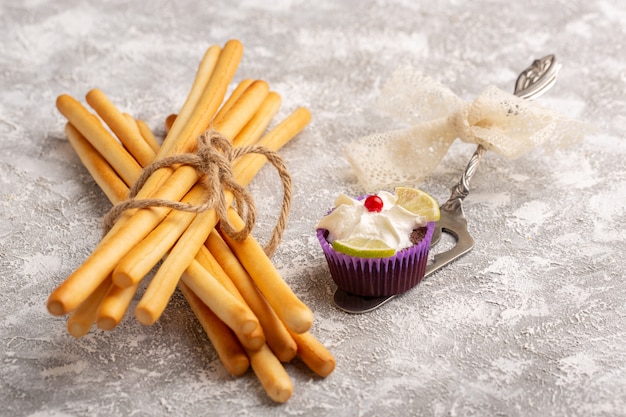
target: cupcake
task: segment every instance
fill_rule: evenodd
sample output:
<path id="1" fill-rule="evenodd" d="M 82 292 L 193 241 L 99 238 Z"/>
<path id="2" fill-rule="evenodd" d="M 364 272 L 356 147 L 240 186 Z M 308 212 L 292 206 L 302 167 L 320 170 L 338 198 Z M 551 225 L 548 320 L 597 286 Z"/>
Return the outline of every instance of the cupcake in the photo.
<path id="1" fill-rule="evenodd" d="M 384 191 L 354 199 L 341 193 L 335 200 L 334 208 L 320 220 L 316 227 L 317 236 L 324 252 L 332 278 L 339 288 L 349 293 L 367 297 L 379 297 L 400 294 L 416 286 L 424 276 L 435 222 L 439 219 L 439 205 L 435 199 L 421 190 L 398 186 L 393 193 Z"/>

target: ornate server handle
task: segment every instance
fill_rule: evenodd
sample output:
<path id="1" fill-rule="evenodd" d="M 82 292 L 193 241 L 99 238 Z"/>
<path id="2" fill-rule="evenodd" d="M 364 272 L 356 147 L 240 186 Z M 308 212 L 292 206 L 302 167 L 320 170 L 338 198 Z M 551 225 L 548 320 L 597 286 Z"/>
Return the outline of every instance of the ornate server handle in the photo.
<path id="1" fill-rule="evenodd" d="M 534 61 L 530 66 L 519 75 L 515 85 L 514 94 L 519 97 L 528 99 L 537 97 L 541 95 L 551 87 L 555 82 L 560 66 L 555 64 L 555 55 L 550 55 Z M 481 160 L 486 150 L 482 145 L 478 145 L 458 183 L 452 189 L 450 197 L 440 208 L 447 211 L 453 211 L 462 210 L 462 202 L 469 193 L 469 185 L 472 177 L 476 171 Z"/>

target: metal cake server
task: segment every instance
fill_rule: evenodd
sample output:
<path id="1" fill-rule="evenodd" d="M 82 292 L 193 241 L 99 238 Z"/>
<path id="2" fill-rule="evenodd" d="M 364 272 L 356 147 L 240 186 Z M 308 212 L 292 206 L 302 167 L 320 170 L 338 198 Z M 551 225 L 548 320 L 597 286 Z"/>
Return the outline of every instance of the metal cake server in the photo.
<path id="1" fill-rule="evenodd" d="M 486 150 L 482 145 L 478 145 L 459 181 L 452 189 L 450 197 L 440 208 L 441 215 L 440 220 L 436 223 L 431 244 L 431 249 L 438 244 L 444 232 L 450 235 L 455 239 L 455 245 L 448 250 L 435 254 L 432 262 L 427 266 L 424 278 L 467 253 L 474 247 L 475 242 L 468 230 L 462 202 L 469 193 L 469 184 Z M 554 55 L 549 55 L 535 61 L 519 75 L 515 83 L 514 94 L 519 97 L 526 99 L 539 97 L 555 84 L 560 67 L 557 63 Z M 397 296 L 395 295 L 380 297 L 365 297 L 356 295 L 337 289 L 334 295 L 334 301 L 337 307 L 347 312 L 357 314 L 371 311 L 381 306 Z"/>

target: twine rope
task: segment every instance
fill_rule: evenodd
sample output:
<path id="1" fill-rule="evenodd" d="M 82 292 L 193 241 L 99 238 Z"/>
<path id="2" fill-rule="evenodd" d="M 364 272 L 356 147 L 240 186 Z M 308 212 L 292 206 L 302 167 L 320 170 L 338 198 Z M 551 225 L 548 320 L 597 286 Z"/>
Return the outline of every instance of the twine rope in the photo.
<path id="1" fill-rule="evenodd" d="M 244 239 L 251 233 L 256 221 L 256 206 L 253 198 L 249 191 L 235 180 L 233 172 L 233 165 L 236 160 L 248 154 L 261 154 L 275 167 L 282 183 L 283 191 L 282 208 L 270 239 L 263 249 L 268 256 L 272 255 L 280 242 L 285 229 L 290 208 L 292 194 L 291 190 L 292 184 L 291 177 L 283 160 L 277 153 L 263 146 L 255 145 L 234 148 L 228 139 L 212 129 L 203 133 L 199 138 L 196 152 L 170 156 L 156 161 L 145 168 L 142 174 L 129 191 L 129 198 L 113 206 L 103 219 L 103 229 L 106 234 L 126 210 L 156 207 L 164 207 L 187 212 L 200 213 L 215 209 L 219 222 L 220 231 L 233 239 L 240 241 Z M 159 169 L 182 164 L 192 166 L 200 175 L 200 183 L 209 190 L 209 196 L 205 202 L 196 205 L 159 198 L 135 199 L 136 195 L 153 173 Z M 239 215 L 244 221 L 244 227 L 237 231 L 228 218 L 228 206 L 225 196 L 226 190 L 233 194 L 233 202 Z"/>

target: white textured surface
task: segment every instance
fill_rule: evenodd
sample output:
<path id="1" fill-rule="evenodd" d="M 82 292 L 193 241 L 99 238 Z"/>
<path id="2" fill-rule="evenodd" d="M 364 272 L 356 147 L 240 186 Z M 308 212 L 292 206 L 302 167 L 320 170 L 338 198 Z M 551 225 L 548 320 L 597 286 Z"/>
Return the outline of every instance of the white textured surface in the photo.
<path id="1" fill-rule="evenodd" d="M 8 0 L 0 3 L 0 185 L 0 416 L 154 415 L 337 416 L 423 415 L 455 416 L 621 416 L 626 408 L 626 286 L 623 279 L 626 213 L 626 98 L 626 4 L 616 0 L 500 2 L 488 1 L 376 1 L 368 7 L 357 1 L 317 1 L 233 2 L 147 1 Z M 261 77 L 283 96 L 282 116 L 300 104 L 310 108 L 314 119 L 305 132 L 282 151 L 294 177 L 295 200 L 289 228 L 274 260 L 293 290 L 315 310 L 313 333 L 337 355 L 337 370 L 325 380 L 318 379 L 297 361 L 287 366 L 296 390 L 287 405 L 271 404 L 252 373 L 237 379 L 228 376 L 182 298 L 176 296 L 163 318 L 151 328 L 142 326 L 129 316 L 114 332 L 93 331 L 79 341 L 66 334 L 65 319 L 49 316 L 44 305 L 49 292 L 79 265 L 98 241 L 100 217 L 110 206 L 67 143 L 54 99 L 64 92 L 81 99 L 90 88 L 101 87 L 120 108 L 146 120 L 159 132 L 166 114 L 179 110 L 205 48 L 238 37 L 247 49 L 236 79 Z M 550 156 L 539 152 L 513 162 L 488 154 L 474 178 L 465 209 L 478 246 L 465 257 L 377 311 L 358 316 L 344 314 L 332 305 L 333 286 L 312 228 L 339 192 L 355 195 L 361 192 L 340 153 L 342 146 L 359 136 L 395 127 L 373 104 L 383 82 L 398 65 L 406 61 L 445 83 L 467 100 L 491 83 L 511 90 L 518 71 L 550 52 L 564 65 L 558 83 L 540 102 L 551 109 L 596 125 L 600 131 L 579 145 Z M 471 146 L 456 143 L 435 172 L 421 187 L 443 201 L 472 153 Z M 273 171 L 264 170 L 252 186 L 262 213 L 257 233 L 261 241 L 268 232 L 279 203 Z"/>

